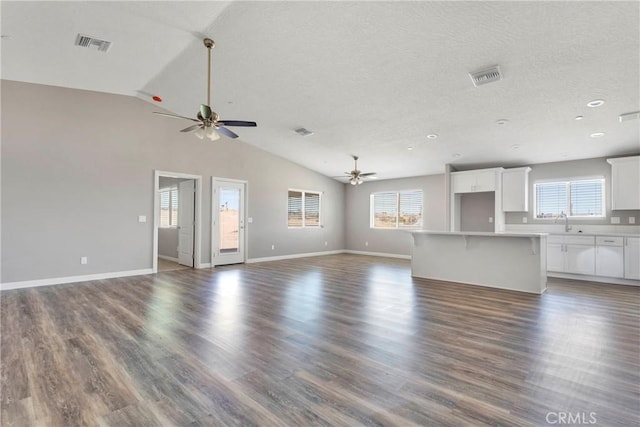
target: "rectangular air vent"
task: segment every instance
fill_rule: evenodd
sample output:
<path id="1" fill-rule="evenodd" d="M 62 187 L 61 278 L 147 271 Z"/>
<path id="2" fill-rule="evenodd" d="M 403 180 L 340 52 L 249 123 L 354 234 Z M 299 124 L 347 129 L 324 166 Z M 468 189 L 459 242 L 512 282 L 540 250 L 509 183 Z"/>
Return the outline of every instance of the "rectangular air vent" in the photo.
<path id="1" fill-rule="evenodd" d="M 108 41 L 97 39 L 86 35 L 78 34 L 76 40 L 75 45 L 92 49 L 104 52 L 108 51 L 112 43 Z"/>
<path id="2" fill-rule="evenodd" d="M 497 81 L 502 80 L 502 75 L 499 66 L 496 66 L 489 69 L 484 70 L 472 73 L 469 73 L 475 87 Z"/>
<path id="3" fill-rule="evenodd" d="M 640 119 L 640 111 L 636 112 L 634 112 L 622 114 L 619 116 L 619 120 L 621 123 L 626 121 Z"/>
<path id="4" fill-rule="evenodd" d="M 302 136 L 308 136 L 313 134 L 313 132 L 302 127 L 300 128 L 295 129 L 295 132 Z"/>

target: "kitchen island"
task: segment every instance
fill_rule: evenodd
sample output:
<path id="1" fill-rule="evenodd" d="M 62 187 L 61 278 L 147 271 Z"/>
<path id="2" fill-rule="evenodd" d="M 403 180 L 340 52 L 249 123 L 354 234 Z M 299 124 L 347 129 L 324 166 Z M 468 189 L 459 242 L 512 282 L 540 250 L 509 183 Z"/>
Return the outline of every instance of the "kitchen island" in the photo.
<path id="1" fill-rule="evenodd" d="M 413 238 L 412 255 L 412 276 L 416 277 L 506 289 L 537 294 L 543 293 L 546 289 L 547 276 L 546 233 L 515 233 L 471 232 L 457 231 L 453 232 L 418 230 L 411 232 Z"/>

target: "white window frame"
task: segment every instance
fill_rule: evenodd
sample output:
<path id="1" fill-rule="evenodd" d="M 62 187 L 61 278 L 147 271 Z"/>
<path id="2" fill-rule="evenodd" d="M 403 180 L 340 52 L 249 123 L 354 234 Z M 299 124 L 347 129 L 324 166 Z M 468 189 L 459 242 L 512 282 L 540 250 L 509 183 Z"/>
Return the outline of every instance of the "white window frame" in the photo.
<path id="1" fill-rule="evenodd" d="M 174 216 L 174 212 L 172 204 L 173 198 L 171 194 L 173 192 L 177 193 L 175 199 L 177 204 L 178 196 L 178 189 L 177 185 L 174 186 L 166 187 L 159 190 L 159 203 L 161 204 L 162 197 L 162 193 L 169 193 L 169 226 L 163 226 L 161 222 L 161 214 L 158 219 L 159 223 L 158 227 L 165 229 L 176 229 L 178 225 L 177 224 L 177 219 L 175 220 L 176 225 L 171 225 Z M 175 210 L 177 218 L 177 205 Z M 162 206 L 160 206 L 160 213 L 162 210 Z"/>
<path id="2" fill-rule="evenodd" d="M 289 188 L 287 191 L 287 205 L 286 209 L 287 213 L 287 229 L 300 229 L 304 228 L 315 229 L 323 228 L 323 193 L 322 191 L 305 190 Z M 302 205 L 301 209 L 302 219 L 302 225 L 296 226 L 289 225 L 289 192 L 298 192 L 302 193 Z M 311 194 L 318 195 L 319 200 L 318 203 L 318 225 L 306 225 L 306 208 L 305 204 L 306 198 L 306 194 Z"/>
<path id="3" fill-rule="evenodd" d="M 604 176 L 590 176 L 586 177 L 578 177 L 554 179 L 536 180 L 533 185 L 533 219 L 543 221 L 556 221 L 558 217 L 553 217 L 537 218 L 537 195 L 536 186 L 539 184 L 548 184 L 552 183 L 565 184 L 567 189 L 566 190 L 567 203 L 566 204 L 568 212 L 565 212 L 568 218 L 577 219 L 583 219 L 587 220 L 591 219 L 596 220 L 601 220 L 606 218 L 606 181 Z M 570 215 L 571 211 L 571 196 L 570 187 L 572 182 L 587 181 L 593 181 L 595 180 L 600 180 L 602 189 L 601 196 L 602 215 Z"/>
<path id="4" fill-rule="evenodd" d="M 409 189 L 411 190 L 391 191 L 383 191 L 372 193 L 370 195 L 370 228 L 380 230 L 395 230 L 418 229 L 423 228 L 424 222 L 424 215 L 425 211 L 424 206 L 424 191 L 421 189 Z M 420 192 L 422 195 L 422 209 L 421 220 L 419 224 L 406 226 L 399 223 L 400 213 L 400 195 L 404 193 L 412 193 L 414 192 Z M 375 196 L 379 194 L 396 194 L 396 201 L 397 211 L 395 225 L 394 227 L 375 227 Z"/>

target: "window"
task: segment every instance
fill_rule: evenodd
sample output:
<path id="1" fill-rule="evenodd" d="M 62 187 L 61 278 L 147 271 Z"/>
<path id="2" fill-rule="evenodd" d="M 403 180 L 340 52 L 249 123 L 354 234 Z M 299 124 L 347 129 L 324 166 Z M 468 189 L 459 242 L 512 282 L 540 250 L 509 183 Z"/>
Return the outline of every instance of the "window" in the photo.
<path id="1" fill-rule="evenodd" d="M 287 221 L 288 227 L 296 228 L 305 227 L 321 227 L 321 193 L 308 191 L 296 190 L 288 190 L 288 219 Z"/>
<path id="2" fill-rule="evenodd" d="M 177 227 L 178 223 L 177 216 L 178 218 L 178 191 L 177 187 L 168 187 L 170 188 L 160 189 L 160 228 L 166 228 Z"/>
<path id="3" fill-rule="evenodd" d="M 604 178 L 598 178 L 596 179 L 587 179 L 537 183 L 534 184 L 535 212 L 536 218 L 543 219 L 555 218 L 562 214 L 566 214 L 569 217 L 605 217 L 604 188 Z"/>
<path id="4" fill-rule="evenodd" d="M 370 228 L 417 228 L 422 227 L 423 221 L 423 194 L 422 190 L 409 190 L 411 191 L 373 193 L 370 197 Z"/>

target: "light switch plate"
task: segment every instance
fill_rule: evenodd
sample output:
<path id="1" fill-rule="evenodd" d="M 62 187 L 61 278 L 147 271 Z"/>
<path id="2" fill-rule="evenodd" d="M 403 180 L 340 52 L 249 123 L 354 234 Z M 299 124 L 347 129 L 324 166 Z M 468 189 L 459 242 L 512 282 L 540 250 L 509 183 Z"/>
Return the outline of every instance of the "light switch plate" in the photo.
<path id="1" fill-rule="evenodd" d="M 611 217 L 611 224 L 620 224 L 620 217 Z"/>
<path id="2" fill-rule="evenodd" d="M 147 222 L 146 221 L 146 216 L 142 215 L 138 216 L 138 222 L 143 223 Z"/>
<path id="3" fill-rule="evenodd" d="M 629 225 L 630 224 L 635 224 L 635 217 L 632 216 L 628 218 Z"/>
<path id="4" fill-rule="evenodd" d="M 252 217 L 248 217 L 247 220 L 248 223 L 251 224 L 253 223 L 253 219 Z"/>
<path id="5" fill-rule="evenodd" d="M 526 223 L 528 222 L 528 218 L 526 217 L 522 217 L 522 223 Z"/>

